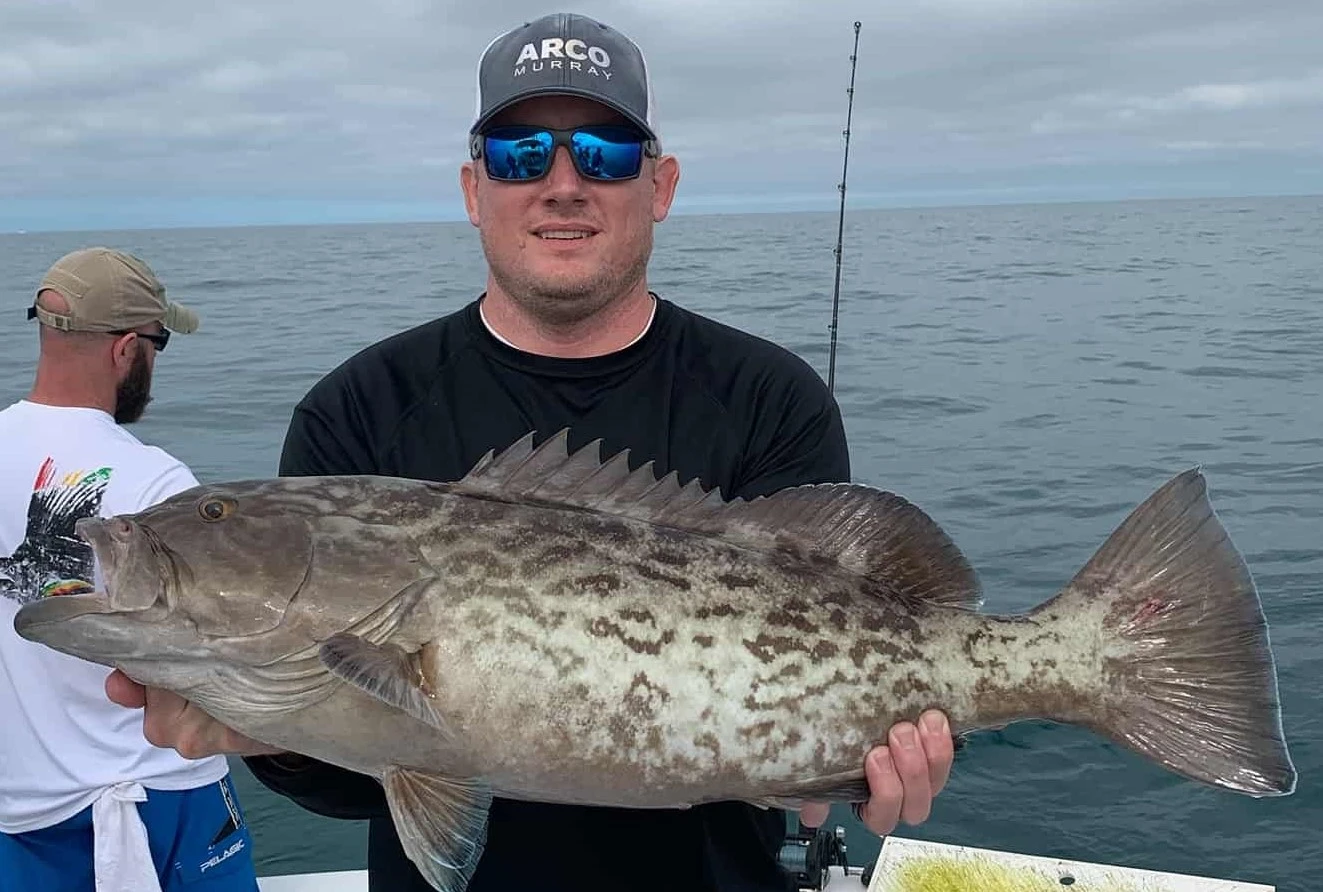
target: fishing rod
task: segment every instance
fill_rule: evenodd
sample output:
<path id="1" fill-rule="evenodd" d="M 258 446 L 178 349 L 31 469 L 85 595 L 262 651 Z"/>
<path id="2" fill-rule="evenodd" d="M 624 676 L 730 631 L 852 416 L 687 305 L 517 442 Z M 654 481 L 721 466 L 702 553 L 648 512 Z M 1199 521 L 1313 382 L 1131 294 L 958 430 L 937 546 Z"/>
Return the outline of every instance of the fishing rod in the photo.
<path id="1" fill-rule="evenodd" d="M 846 196 L 846 187 L 855 77 L 861 21 L 855 21 L 853 25 L 854 31 L 854 46 L 850 59 L 851 65 L 850 84 L 847 90 L 848 98 L 846 127 L 844 131 L 844 153 L 842 177 L 838 187 L 840 194 L 840 205 L 837 242 L 834 249 L 835 259 L 835 280 L 832 311 L 828 381 L 829 392 L 833 392 L 834 388 L 842 253 L 843 232 Z"/>

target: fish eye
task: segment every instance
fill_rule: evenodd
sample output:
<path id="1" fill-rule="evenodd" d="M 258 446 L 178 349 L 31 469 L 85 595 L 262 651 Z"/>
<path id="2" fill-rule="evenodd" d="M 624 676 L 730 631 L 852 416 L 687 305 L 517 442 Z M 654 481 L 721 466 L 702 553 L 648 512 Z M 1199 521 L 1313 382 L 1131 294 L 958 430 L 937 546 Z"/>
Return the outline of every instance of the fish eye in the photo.
<path id="1" fill-rule="evenodd" d="M 235 508 L 233 500 L 222 498 L 214 497 L 206 499 L 199 503 L 198 508 L 199 514 L 204 521 L 211 522 L 221 521 L 232 514 Z"/>

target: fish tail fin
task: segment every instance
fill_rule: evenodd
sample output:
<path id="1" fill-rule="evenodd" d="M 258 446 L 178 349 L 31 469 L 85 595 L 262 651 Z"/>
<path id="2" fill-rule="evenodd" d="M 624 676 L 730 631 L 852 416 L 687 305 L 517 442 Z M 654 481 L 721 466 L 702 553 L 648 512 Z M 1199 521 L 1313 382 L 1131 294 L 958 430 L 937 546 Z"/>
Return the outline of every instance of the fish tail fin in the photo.
<path id="1" fill-rule="evenodd" d="M 1249 570 L 1210 504 L 1203 475 L 1196 468 L 1177 476 L 1154 493 L 1128 516 L 1058 597 L 1039 610 L 1056 603 L 1058 611 L 1093 610 L 1101 620 L 1104 684 L 1094 713 L 1085 723 L 1093 730 L 1187 778 L 1257 797 L 1288 795 L 1294 791 L 1297 776 L 1284 737 L 1275 666 L 1265 615 Z"/>

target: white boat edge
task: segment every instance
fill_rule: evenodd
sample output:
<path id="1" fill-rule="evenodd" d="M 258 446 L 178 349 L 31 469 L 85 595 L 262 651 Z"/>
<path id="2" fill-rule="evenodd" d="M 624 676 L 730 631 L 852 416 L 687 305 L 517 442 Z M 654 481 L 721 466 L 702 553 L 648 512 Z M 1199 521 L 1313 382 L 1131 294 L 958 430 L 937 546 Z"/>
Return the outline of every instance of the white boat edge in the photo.
<path id="1" fill-rule="evenodd" d="M 330 892 L 367 892 L 367 874 L 365 870 L 263 877 L 258 879 L 261 892 Z M 839 867 L 832 867 L 831 879 L 824 892 L 842 892 L 848 888 L 852 892 L 863 892 L 864 888 L 859 878 L 861 871 L 857 868 L 852 868 L 849 877 Z"/>
<path id="2" fill-rule="evenodd" d="M 367 892 L 367 870 L 350 871 L 259 877 L 259 889 L 263 892 Z M 864 887 L 860 878 L 863 869 L 852 867 L 848 875 L 839 867 L 831 867 L 831 877 L 823 892 L 864 892 Z"/>
<path id="3" fill-rule="evenodd" d="M 866 892 L 904 892 L 903 886 L 893 880 L 905 865 L 936 857 L 948 861 L 979 859 L 1010 868 L 1022 868 L 1034 871 L 1075 892 L 1088 892 L 1092 889 L 1114 887 L 1117 880 L 1137 882 L 1140 888 L 1154 892 L 1276 892 L 1276 886 L 1240 881 L 1202 877 L 1092 862 L 1034 856 L 997 850 L 925 841 L 892 836 L 885 838 Z M 367 892 L 367 870 L 351 870 L 335 872 L 259 877 L 260 892 Z M 863 867 L 852 866 L 847 870 L 833 865 L 823 892 L 864 892 Z M 973 889 L 952 889 L 951 892 L 978 892 Z M 1069 886 L 1062 881 L 1070 877 Z"/>

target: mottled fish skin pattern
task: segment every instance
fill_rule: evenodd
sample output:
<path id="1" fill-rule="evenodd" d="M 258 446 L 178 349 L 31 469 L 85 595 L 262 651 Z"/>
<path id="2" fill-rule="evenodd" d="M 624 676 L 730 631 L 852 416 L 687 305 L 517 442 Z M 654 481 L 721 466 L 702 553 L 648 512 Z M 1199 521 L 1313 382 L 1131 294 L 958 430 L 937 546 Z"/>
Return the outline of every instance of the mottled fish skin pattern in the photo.
<path id="1" fill-rule="evenodd" d="M 426 512 L 432 522 L 416 533 L 428 561 L 446 581 L 450 597 L 427 604 L 436 634 L 425 647 L 423 665 L 434 692 L 436 709 L 481 757 L 476 769 L 499 791 L 521 797 L 642 807 L 683 805 L 716 799 L 792 796 L 828 781 L 862 777 L 863 756 L 898 719 L 914 719 L 930 705 L 945 707 L 956 731 L 1063 712 L 1098 689 L 1101 640 L 1071 640 L 1071 624 L 981 615 L 868 592 L 865 580 L 829 565 L 813 566 L 659 526 L 588 513 L 460 498 Z"/>

